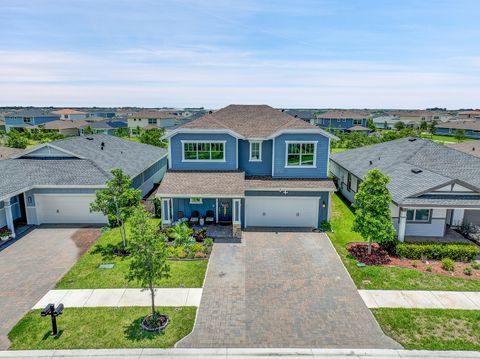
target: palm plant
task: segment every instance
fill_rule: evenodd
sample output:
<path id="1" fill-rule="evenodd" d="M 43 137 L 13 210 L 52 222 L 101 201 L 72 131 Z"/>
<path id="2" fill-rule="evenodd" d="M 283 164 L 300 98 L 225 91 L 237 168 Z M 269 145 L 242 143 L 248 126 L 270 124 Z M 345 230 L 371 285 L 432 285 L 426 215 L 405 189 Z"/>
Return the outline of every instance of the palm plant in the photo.
<path id="1" fill-rule="evenodd" d="M 192 243 L 196 241 L 194 239 L 192 236 L 194 232 L 192 228 L 191 229 L 187 223 L 179 223 L 172 227 L 170 231 L 170 236 L 175 239 L 174 240 L 174 246 L 178 246 L 187 245 Z"/>

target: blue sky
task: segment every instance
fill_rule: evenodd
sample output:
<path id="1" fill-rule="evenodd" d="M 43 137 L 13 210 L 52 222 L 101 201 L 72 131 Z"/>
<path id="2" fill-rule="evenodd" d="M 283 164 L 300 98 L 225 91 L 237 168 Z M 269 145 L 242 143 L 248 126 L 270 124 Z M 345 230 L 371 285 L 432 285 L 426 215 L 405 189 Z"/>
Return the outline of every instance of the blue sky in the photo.
<path id="1" fill-rule="evenodd" d="M 480 107 L 480 1 L 474 0 L 395 0 L 289 1 L 91 0 L 0 0 L 0 105 L 113 106 L 127 105 L 144 106 L 196 106 L 219 107 L 232 103 L 265 103 L 279 107 L 314 107 L 371 108 Z"/>

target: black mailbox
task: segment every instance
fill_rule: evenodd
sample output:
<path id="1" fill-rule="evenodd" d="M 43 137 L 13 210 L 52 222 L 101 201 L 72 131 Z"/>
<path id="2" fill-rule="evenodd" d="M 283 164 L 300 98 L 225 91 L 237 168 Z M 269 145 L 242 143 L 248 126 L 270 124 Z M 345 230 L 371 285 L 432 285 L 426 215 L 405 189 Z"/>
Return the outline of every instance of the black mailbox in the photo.
<path id="1" fill-rule="evenodd" d="M 41 316 L 44 317 L 48 315 L 51 315 L 52 312 L 54 307 L 54 304 L 48 304 L 41 312 Z"/>
<path id="2" fill-rule="evenodd" d="M 57 316 L 62 314 L 64 307 L 64 305 L 60 303 L 55 309 L 54 311 L 54 315 Z"/>
<path id="3" fill-rule="evenodd" d="M 56 317 L 62 314 L 64 307 L 64 305 L 60 303 L 56 308 L 55 308 L 54 304 L 50 303 L 41 311 L 41 317 L 45 317 L 49 315 L 51 316 L 52 330 L 52 335 L 57 335 L 57 326 Z"/>

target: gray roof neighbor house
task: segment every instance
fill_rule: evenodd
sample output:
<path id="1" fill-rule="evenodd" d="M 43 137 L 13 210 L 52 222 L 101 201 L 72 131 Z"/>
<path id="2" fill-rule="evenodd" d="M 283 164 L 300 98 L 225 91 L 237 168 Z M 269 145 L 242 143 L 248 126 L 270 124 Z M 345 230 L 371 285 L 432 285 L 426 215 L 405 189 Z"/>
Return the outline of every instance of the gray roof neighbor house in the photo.
<path id="1" fill-rule="evenodd" d="M 470 155 L 425 139 L 411 138 L 405 138 L 355 149 L 331 155 L 331 161 L 348 171 L 361 180 L 370 169 L 378 168 L 390 177 L 391 181 L 388 186 L 395 204 L 400 205 L 411 205 L 428 204 L 434 206 L 445 205 L 463 205 L 467 207 L 480 205 L 480 195 L 469 194 L 468 198 L 459 194 L 454 196 L 445 197 L 440 194 L 426 195 L 433 190 L 455 183 L 471 189 L 475 192 L 480 192 L 480 158 Z"/>

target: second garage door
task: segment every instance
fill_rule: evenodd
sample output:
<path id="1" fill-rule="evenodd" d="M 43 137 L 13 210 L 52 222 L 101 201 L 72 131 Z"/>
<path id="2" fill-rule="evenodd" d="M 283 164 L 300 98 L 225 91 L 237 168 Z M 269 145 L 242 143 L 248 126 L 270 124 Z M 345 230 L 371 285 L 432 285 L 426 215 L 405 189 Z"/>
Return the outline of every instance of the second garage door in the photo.
<path id="1" fill-rule="evenodd" d="M 318 220 L 319 202 L 318 198 L 304 197 L 245 197 L 245 225 L 248 227 L 303 227 L 314 228 L 318 226 Z"/>
<path id="2" fill-rule="evenodd" d="M 37 220 L 39 224 L 46 223 L 106 223 L 106 219 L 104 215 L 98 212 L 90 213 L 89 208 L 91 202 L 95 199 L 95 195 L 40 195 L 36 194 L 35 198 L 37 210 Z"/>

